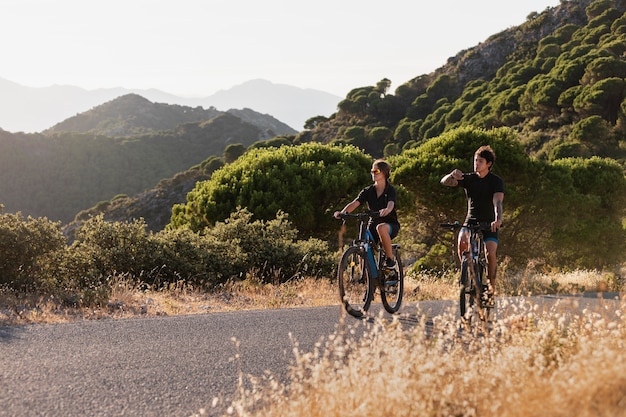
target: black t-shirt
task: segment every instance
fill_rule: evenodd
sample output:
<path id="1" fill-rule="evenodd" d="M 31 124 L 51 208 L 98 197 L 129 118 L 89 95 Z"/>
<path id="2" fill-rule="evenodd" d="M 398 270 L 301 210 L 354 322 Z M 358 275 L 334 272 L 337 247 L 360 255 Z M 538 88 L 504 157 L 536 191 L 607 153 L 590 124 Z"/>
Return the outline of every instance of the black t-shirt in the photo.
<path id="1" fill-rule="evenodd" d="M 466 222 L 472 221 L 476 222 L 493 222 L 495 219 L 495 215 L 493 203 L 493 195 L 498 192 L 504 193 L 504 182 L 502 178 L 490 172 L 484 178 L 480 178 L 475 172 L 463 174 L 463 179 L 457 183 L 465 189 L 468 204 L 467 211 Z"/>
<path id="2" fill-rule="evenodd" d="M 361 190 L 357 198 L 358 201 L 362 204 L 366 203 L 370 211 L 378 211 L 387 207 L 389 201 L 394 201 L 394 208 L 387 216 L 375 219 L 371 222 L 378 224 L 379 223 L 394 223 L 399 226 L 396 209 L 397 200 L 396 199 L 396 189 L 391 184 L 387 183 L 385 189 L 379 198 L 377 195 L 375 185 L 373 184 Z"/>

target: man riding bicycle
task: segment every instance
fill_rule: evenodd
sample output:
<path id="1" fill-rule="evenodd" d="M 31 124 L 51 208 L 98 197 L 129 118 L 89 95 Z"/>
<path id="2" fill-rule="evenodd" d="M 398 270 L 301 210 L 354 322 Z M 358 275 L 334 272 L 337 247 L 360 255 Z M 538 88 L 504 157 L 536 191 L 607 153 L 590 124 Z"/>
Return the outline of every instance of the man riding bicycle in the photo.
<path id="1" fill-rule="evenodd" d="M 487 223 L 491 225 L 490 230 L 483 231 L 489 283 L 489 297 L 493 299 L 497 269 L 496 255 L 498 244 L 498 231 L 502 224 L 504 189 L 504 182 L 502 178 L 492 173 L 491 169 L 496 158 L 494 150 L 489 146 L 482 146 L 475 152 L 473 160 L 474 172 L 468 173 L 455 169 L 440 180 L 442 185 L 454 187 L 460 185 L 465 189 L 467 201 L 467 213 L 464 224 L 477 223 Z M 469 229 L 463 227 L 458 234 L 458 257 L 463 262 L 463 254 L 468 248 Z"/>

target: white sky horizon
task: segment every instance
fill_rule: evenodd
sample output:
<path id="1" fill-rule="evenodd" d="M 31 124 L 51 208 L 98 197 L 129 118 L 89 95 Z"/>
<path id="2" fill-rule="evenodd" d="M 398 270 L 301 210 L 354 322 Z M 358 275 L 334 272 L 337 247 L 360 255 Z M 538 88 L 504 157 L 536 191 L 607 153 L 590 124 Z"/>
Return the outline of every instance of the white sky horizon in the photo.
<path id="1" fill-rule="evenodd" d="M 410 3 L 400 0 L 381 2 L 370 0 L 319 0 L 305 4 L 292 0 L 182 0 L 176 2 L 157 0 L 6 0 L 0 6 L 3 22 L 0 29 L 2 62 L 0 77 L 28 87 L 46 87 L 54 85 L 70 85 L 92 90 L 101 88 L 154 89 L 185 97 L 205 97 L 255 79 L 264 79 L 273 83 L 323 91 L 343 97 L 353 88 L 375 84 L 383 78 L 391 79 L 391 91 L 413 78 L 431 72 L 445 64 L 448 58 L 485 40 L 490 36 L 508 28 L 522 24 L 530 13 L 557 6 L 561 0 L 530 0 L 508 3 L 498 0 L 453 0 L 446 2 Z"/>

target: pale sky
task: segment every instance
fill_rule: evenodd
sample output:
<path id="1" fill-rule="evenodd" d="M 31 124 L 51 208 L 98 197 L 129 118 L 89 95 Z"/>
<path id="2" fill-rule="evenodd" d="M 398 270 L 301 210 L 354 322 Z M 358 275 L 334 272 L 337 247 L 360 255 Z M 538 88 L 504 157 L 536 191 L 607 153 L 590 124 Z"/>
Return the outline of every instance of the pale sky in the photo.
<path id="1" fill-rule="evenodd" d="M 312 0 L 305 2 L 293 0 L 3 0 L 0 6 L 0 52 L 1 56 L 0 77 L 30 87 L 45 87 L 53 85 L 74 85 L 90 90 L 100 88 L 157 89 L 177 95 L 204 97 L 253 79 L 265 79 L 274 83 L 321 90 L 343 97 L 353 88 L 373 85 L 385 77 L 392 81 L 391 90 L 414 77 L 428 73 L 445 64 L 448 58 L 485 40 L 491 35 L 524 22 L 530 13 L 559 5 L 560 0 L 459 0 L 437 1 L 399 0 Z"/>

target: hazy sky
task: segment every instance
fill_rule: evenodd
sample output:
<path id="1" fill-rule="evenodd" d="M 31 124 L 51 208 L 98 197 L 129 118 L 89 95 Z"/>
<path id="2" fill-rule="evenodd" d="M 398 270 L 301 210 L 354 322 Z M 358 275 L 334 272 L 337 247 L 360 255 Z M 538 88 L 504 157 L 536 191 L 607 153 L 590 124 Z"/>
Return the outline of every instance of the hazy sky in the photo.
<path id="1" fill-rule="evenodd" d="M 530 13 L 559 5 L 560 0 L 450 0 L 446 1 L 384 0 L 187 0 L 2 0 L 0 7 L 0 31 L 1 53 L 0 77 L 27 86 L 74 85 L 89 89 L 119 87 L 142 89 L 154 88 L 175 94 L 190 96 L 206 96 L 249 80 L 261 78 L 275 83 L 322 90 L 341 96 L 356 87 L 371 85 L 386 77 L 392 81 L 392 89 L 414 77 L 433 71 L 458 52 L 476 45 L 491 35 L 524 22 Z"/>

